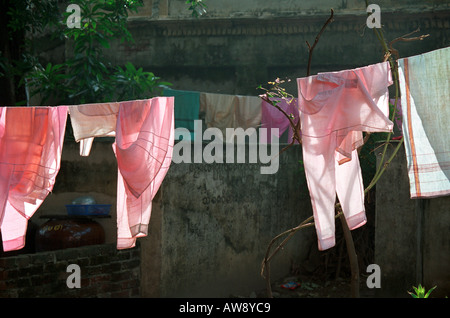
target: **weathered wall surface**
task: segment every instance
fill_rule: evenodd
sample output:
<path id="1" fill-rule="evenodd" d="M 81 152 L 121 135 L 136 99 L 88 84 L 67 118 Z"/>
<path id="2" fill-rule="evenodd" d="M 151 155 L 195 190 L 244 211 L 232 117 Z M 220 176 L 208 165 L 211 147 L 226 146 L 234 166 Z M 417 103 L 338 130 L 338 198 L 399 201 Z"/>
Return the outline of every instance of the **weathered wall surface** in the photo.
<path id="1" fill-rule="evenodd" d="M 300 173 L 298 162 L 301 158 L 301 152 L 298 146 L 281 155 L 280 166 L 277 174 L 260 175 L 260 163 L 211 164 L 179 163 L 172 166 L 163 184 L 153 213 L 158 213 L 157 205 L 161 210 L 159 220 L 161 226 L 158 230 L 161 240 L 161 256 L 160 273 L 143 264 L 143 281 L 146 275 L 159 275 L 159 296 L 168 297 L 223 297 L 238 293 L 249 293 L 254 288 L 264 288 L 264 281 L 260 275 L 261 264 L 270 240 L 278 234 L 297 225 L 312 214 L 309 198 Z M 288 273 L 292 261 L 298 262 L 306 257 L 313 241 L 313 232 L 307 229 L 304 233 L 298 233 L 280 254 L 275 259 L 272 265 L 272 277 L 281 277 Z M 155 290 L 147 291 L 143 288 L 144 295 L 154 295 Z"/>
<path id="2" fill-rule="evenodd" d="M 377 290 L 377 295 L 383 297 L 410 297 L 406 291 L 412 291 L 412 286 L 423 285 L 428 289 L 436 285 L 437 287 L 432 296 L 444 297 L 450 295 L 450 275 L 447 267 L 450 262 L 450 214 L 450 196 L 428 199 L 410 199 L 409 184 L 405 154 L 403 145 L 399 152 L 377 184 L 376 189 L 377 196 L 376 215 L 375 250 L 375 263 L 379 265 L 381 270 L 381 289 Z M 395 143 L 388 149 L 392 152 Z"/>
<path id="3" fill-rule="evenodd" d="M 0 258 L 0 298 L 30 298 L 51 297 L 67 298 L 71 297 L 78 298 L 98 297 L 103 298 L 127 298 L 140 296 L 140 246 L 129 250 L 117 251 L 113 243 L 103 245 L 96 245 L 60 250 Z M 72 264 L 80 266 L 80 288 L 68 288 L 66 281 L 74 282 L 73 277 L 69 278 L 73 271 L 67 272 L 67 267 Z"/>
<path id="4" fill-rule="evenodd" d="M 308 49 L 305 42 L 313 43 L 316 36 L 329 16 L 331 7 L 335 10 L 334 21 L 327 27 L 314 51 L 312 62 L 311 75 L 320 71 L 333 71 L 363 66 L 382 61 L 383 55 L 381 45 L 371 29 L 366 28 L 367 13 L 364 1 L 276 1 L 234 1 L 208 0 L 207 15 L 198 19 L 192 19 L 184 0 L 155 0 L 146 2 L 146 6 L 138 15 L 131 18 L 129 26 L 135 40 L 134 44 L 124 43 L 115 45 L 108 58 L 115 63 L 120 64 L 130 61 L 172 83 L 176 89 L 249 95 L 257 95 L 262 92 L 256 88 L 278 77 L 294 79 L 305 76 L 308 60 Z M 381 9 L 381 21 L 387 42 L 420 28 L 419 34 L 431 34 L 425 41 L 399 42 L 393 46 L 400 51 L 400 57 L 415 55 L 450 45 L 450 5 L 441 1 L 405 1 L 377 1 Z M 294 81 L 287 88 L 292 94 L 297 95 Z"/>

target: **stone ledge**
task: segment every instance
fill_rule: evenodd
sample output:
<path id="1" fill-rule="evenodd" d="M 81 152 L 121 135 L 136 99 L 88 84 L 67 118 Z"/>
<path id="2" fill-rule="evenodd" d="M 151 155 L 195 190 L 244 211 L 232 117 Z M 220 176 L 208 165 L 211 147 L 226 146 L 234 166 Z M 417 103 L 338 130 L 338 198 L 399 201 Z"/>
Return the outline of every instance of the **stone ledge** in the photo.
<path id="1" fill-rule="evenodd" d="M 146 28 L 145 32 L 153 36 L 165 36 L 169 37 L 184 36 L 213 36 L 268 35 L 316 33 L 319 32 L 323 24 L 330 15 L 305 15 L 296 17 L 282 18 L 234 18 L 226 19 L 220 18 L 214 19 L 184 20 L 162 19 L 156 20 L 144 17 L 131 18 L 129 22 L 129 26 L 131 30 L 142 30 Z M 382 14 L 382 24 L 391 31 L 403 30 L 405 27 L 405 23 L 411 24 L 415 21 L 420 21 L 424 28 L 429 28 L 448 29 L 450 25 L 449 19 L 450 15 L 450 10 L 437 10 L 417 13 L 397 12 L 386 12 Z M 335 14 L 333 23 L 328 26 L 329 30 L 340 31 L 346 31 L 355 30 L 359 31 L 365 27 L 366 15 L 355 14 L 337 15 Z"/>

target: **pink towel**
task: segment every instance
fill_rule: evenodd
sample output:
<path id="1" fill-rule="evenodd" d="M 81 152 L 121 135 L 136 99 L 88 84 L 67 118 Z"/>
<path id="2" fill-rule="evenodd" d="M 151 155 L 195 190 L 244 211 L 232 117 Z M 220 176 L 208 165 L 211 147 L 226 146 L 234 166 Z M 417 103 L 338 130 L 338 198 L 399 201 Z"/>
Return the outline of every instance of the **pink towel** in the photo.
<path id="1" fill-rule="evenodd" d="M 388 88 L 392 83 L 390 65 L 386 62 L 355 69 L 337 72 L 321 73 L 311 77 L 297 79 L 299 95 L 299 105 L 302 129 L 302 146 L 305 171 L 311 199 L 320 251 L 335 246 L 335 200 L 337 195 L 350 229 L 354 229 L 365 224 L 366 220 L 364 202 L 364 190 L 357 152 L 357 148 L 362 145 L 363 141 L 362 131 L 375 132 L 383 132 L 392 131 L 393 124 L 389 119 Z"/>
<path id="2" fill-rule="evenodd" d="M 278 109 L 265 101 L 262 101 L 262 109 L 261 128 L 267 128 L 267 133 L 262 135 L 260 141 L 263 143 L 271 143 L 271 128 L 278 128 L 279 132 L 277 136 L 279 138 L 288 128 L 288 142 L 289 144 L 292 140 L 293 133 L 289 121 L 283 113 Z M 289 101 L 282 99 L 274 99 L 279 102 L 277 105 L 282 109 L 289 115 L 293 114 L 294 118 L 293 120 L 296 124 L 299 119 L 299 111 L 297 105 L 297 99 L 293 99 Z M 295 143 L 299 144 L 297 141 Z"/>
<path id="3" fill-rule="evenodd" d="M 48 194 L 53 188 L 57 174 L 59 170 L 67 116 L 67 107 L 6 107 L 0 109 L 0 217 L 1 231 L 4 251 L 18 250 L 24 247 L 28 219 L 34 214 Z"/>
<path id="4" fill-rule="evenodd" d="M 123 249 L 135 246 L 136 238 L 146 236 L 148 232 L 148 226 L 151 214 L 152 202 L 171 164 L 174 140 L 174 97 L 159 97 L 148 100 L 133 101 L 120 103 L 116 131 L 116 140 L 113 147 L 118 163 L 117 208 L 117 224 L 118 228 L 117 249 Z"/>

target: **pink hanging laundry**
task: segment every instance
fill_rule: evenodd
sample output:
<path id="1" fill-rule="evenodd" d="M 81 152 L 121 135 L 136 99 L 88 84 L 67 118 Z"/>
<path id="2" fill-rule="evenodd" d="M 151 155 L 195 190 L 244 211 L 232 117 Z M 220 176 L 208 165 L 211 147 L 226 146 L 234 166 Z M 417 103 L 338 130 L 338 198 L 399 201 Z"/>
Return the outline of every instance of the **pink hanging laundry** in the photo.
<path id="1" fill-rule="evenodd" d="M 116 131 L 116 140 L 113 147 L 118 163 L 117 208 L 117 224 L 118 230 L 117 249 L 125 249 L 135 246 L 136 238 L 146 236 L 148 232 L 148 226 L 151 214 L 152 202 L 171 164 L 174 140 L 174 97 L 158 97 L 148 100 L 144 100 L 125 102 L 120 103 Z"/>
<path id="2" fill-rule="evenodd" d="M 116 138 L 113 148 L 118 165 L 117 204 L 117 249 L 125 249 L 135 246 L 136 238 L 147 235 L 152 206 L 152 201 L 160 186 L 171 164 L 174 140 L 174 97 L 157 97 L 152 99 L 110 103 L 104 103 L 70 106 L 70 116 L 75 138 L 80 144 L 80 155 L 88 157 L 93 138 L 98 137 L 115 136 Z"/>
<path id="3" fill-rule="evenodd" d="M 278 139 L 288 128 L 288 142 L 289 144 L 292 140 L 293 133 L 289 121 L 283 113 L 278 109 L 265 101 L 262 101 L 262 109 L 261 128 L 266 128 L 266 134 L 261 134 L 260 141 L 263 143 L 271 143 L 272 138 L 271 135 L 272 131 L 270 130 L 273 128 L 278 128 Z M 272 100 L 278 101 L 277 105 L 282 109 L 289 115 L 293 115 L 293 119 L 294 123 L 297 123 L 299 119 L 299 111 L 297 107 L 297 99 L 293 99 L 289 100 L 277 98 L 270 99 Z M 295 143 L 298 144 L 297 140 Z"/>
<path id="4" fill-rule="evenodd" d="M 319 73 L 318 75 L 297 79 L 299 98 L 299 106 L 302 129 L 302 146 L 305 171 L 312 205 L 318 241 L 319 250 L 325 250 L 335 245 L 335 213 L 336 193 L 348 224 L 351 230 L 366 224 L 363 181 L 358 157 L 357 148 L 363 144 L 363 138 L 362 131 L 371 132 L 388 132 L 393 130 L 393 124 L 389 119 L 388 88 L 392 83 L 390 66 L 387 61 L 365 67 L 337 72 Z"/>
<path id="5" fill-rule="evenodd" d="M 18 250 L 25 246 L 25 236 L 29 218 L 34 214 L 53 187 L 59 170 L 64 138 L 67 115 L 67 107 L 1 107 L 0 112 L 0 217 L 1 231 L 4 251 Z"/>

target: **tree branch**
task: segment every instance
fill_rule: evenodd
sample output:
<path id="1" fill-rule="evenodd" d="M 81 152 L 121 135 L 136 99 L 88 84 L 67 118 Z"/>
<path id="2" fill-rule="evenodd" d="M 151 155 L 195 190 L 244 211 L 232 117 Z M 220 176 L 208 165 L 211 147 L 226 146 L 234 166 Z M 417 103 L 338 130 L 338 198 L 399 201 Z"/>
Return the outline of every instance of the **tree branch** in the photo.
<path id="1" fill-rule="evenodd" d="M 325 23 L 320 31 L 316 36 L 314 44 L 311 46 L 308 41 L 306 41 L 309 51 L 308 63 L 307 68 L 307 76 L 311 75 L 310 74 L 310 70 L 312 58 L 312 54 L 314 49 L 318 42 L 320 38 L 320 37 L 326 28 L 328 24 L 329 24 L 334 21 L 333 20 L 334 15 L 334 11 L 335 10 L 331 9 L 331 14 L 327 21 Z"/>
<path id="2" fill-rule="evenodd" d="M 429 34 L 421 35 L 416 37 L 408 38 L 411 35 L 420 31 L 420 27 L 416 29 L 416 30 L 397 38 L 396 38 L 388 43 L 390 53 L 395 55 L 397 59 L 399 58 L 399 54 L 398 50 L 394 49 L 393 46 L 396 42 L 400 42 L 400 41 L 404 42 L 408 42 L 420 40 L 420 41 L 424 39 L 429 36 L 431 36 Z"/>

